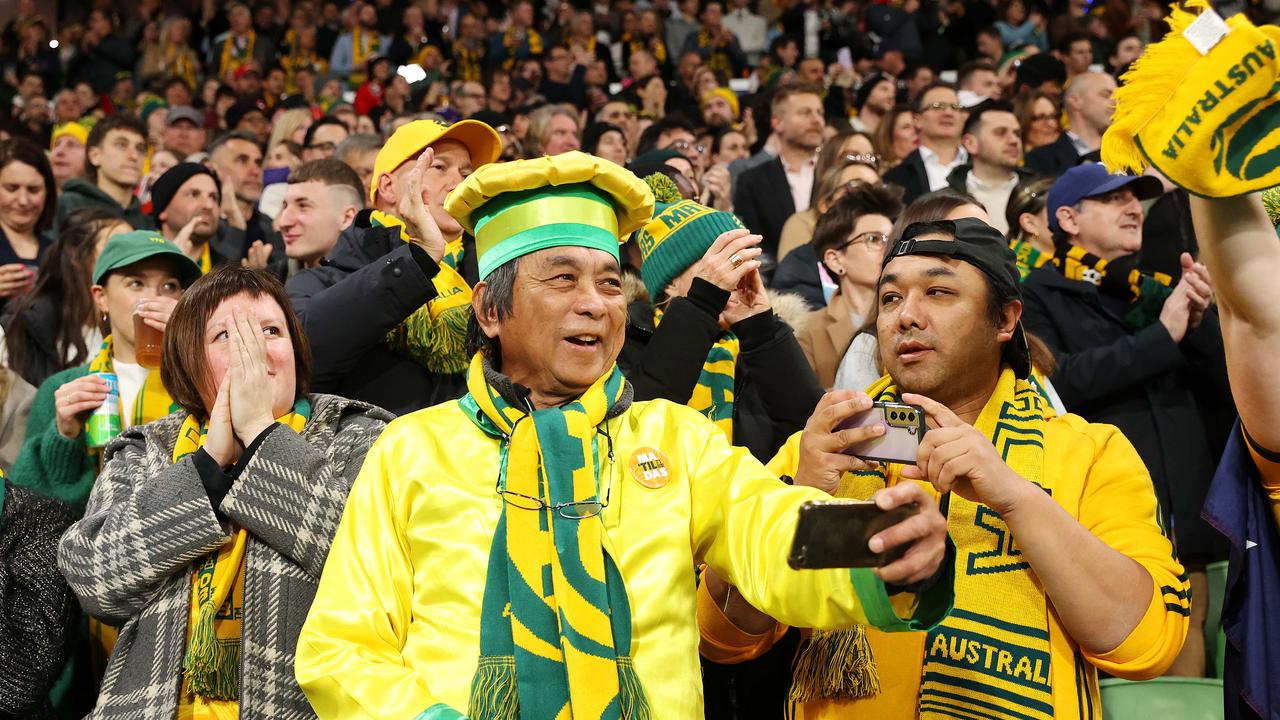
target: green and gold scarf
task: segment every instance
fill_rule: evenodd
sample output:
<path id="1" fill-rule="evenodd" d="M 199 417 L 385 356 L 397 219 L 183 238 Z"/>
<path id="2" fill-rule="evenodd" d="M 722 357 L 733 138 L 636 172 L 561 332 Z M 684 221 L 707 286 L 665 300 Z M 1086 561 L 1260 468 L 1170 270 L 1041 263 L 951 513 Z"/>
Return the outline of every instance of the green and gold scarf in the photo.
<path id="1" fill-rule="evenodd" d="M 1053 256 L 1036 248 L 1028 241 L 1023 239 L 1009 241 L 1010 249 L 1014 252 L 1017 266 L 1020 276 L 1020 280 L 1025 280 L 1031 271 L 1051 261 Z"/>
<path id="2" fill-rule="evenodd" d="M 1000 516 L 985 506 L 950 495 L 947 529 L 957 548 L 955 606 L 951 615 L 927 635 L 920 698 L 920 719 L 945 720 L 956 717 L 1014 716 L 1031 720 L 1048 720 L 1053 717 L 1047 603 Z M 1046 421 L 1054 414 L 1035 387 L 1006 367 L 975 426 L 993 441 L 1005 462 L 1020 476 L 1052 493 L 1044 477 L 1043 441 Z M 864 697 L 878 692 L 879 684 L 871 651 L 857 630 L 815 633 L 800 650 L 791 695 L 792 700 Z M 886 469 L 896 480 L 900 465 L 882 465 L 877 470 L 845 474 L 836 497 L 866 499 L 889 484 Z M 900 394 L 887 375 L 866 391 L 876 401 L 900 402 Z"/>
<path id="3" fill-rule="evenodd" d="M 166 416 L 177 410 L 180 406 L 173 402 L 161 379 L 159 369 L 151 369 L 130 408 L 120 407 L 122 419 L 128 418 L 130 426 L 145 424 Z M 98 353 L 88 364 L 88 373 L 114 373 L 113 348 L 113 338 L 109 334 L 103 341 Z"/>
<path id="4" fill-rule="evenodd" d="M 476 720 L 598 720 L 647 720 L 653 716 L 631 659 L 631 616 L 624 583 L 609 550 L 600 514 L 609 497 L 600 502 L 600 434 L 609 441 L 608 454 L 612 466 L 612 441 L 602 427 L 630 406 L 631 388 L 616 365 L 576 400 L 560 407 L 538 410 L 510 405 L 486 377 L 487 358 L 478 353 L 472 360 L 467 377 L 469 393 L 459 402 L 470 419 L 488 435 L 501 438 L 499 485 L 505 499 L 491 549 L 481 615 L 480 660 L 473 681 L 467 717 Z"/>
<path id="5" fill-rule="evenodd" d="M 733 418 L 736 363 L 740 354 L 740 341 L 733 332 L 722 332 L 709 351 L 699 376 L 698 382 L 687 405 L 705 416 L 723 431 L 729 442 L 733 442 Z M 655 309 L 654 317 L 655 329 L 660 322 L 663 314 L 661 309 Z"/>
<path id="6" fill-rule="evenodd" d="M 1138 257 L 1131 255 L 1108 261 L 1074 245 L 1060 245 L 1053 259 L 1054 266 L 1068 279 L 1088 282 L 1098 287 L 1099 292 L 1126 300 L 1131 304 L 1125 316 L 1126 323 L 1135 330 L 1140 330 L 1157 321 L 1164 303 L 1170 294 L 1171 276 L 1163 273 L 1144 274 L 1136 266 Z"/>
<path id="7" fill-rule="evenodd" d="M 462 238 L 447 242 L 440 264 L 440 269 L 432 281 L 438 294 L 388 333 L 386 341 L 391 348 L 434 373 L 455 374 L 464 371 L 468 365 L 465 343 L 466 332 L 471 310 L 472 289 L 460 272 L 465 250 Z M 375 210 L 371 215 L 371 223 L 377 227 L 400 227 L 402 239 L 408 242 L 409 238 L 403 221 L 397 217 Z"/>

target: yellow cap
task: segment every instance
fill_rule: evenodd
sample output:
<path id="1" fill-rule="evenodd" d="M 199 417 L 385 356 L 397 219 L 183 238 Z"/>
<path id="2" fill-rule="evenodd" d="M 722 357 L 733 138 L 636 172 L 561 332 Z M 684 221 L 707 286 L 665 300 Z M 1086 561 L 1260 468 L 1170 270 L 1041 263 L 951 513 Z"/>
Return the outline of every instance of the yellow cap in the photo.
<path id="1" fill-rule="evenodd" d="M 701 99 L 700 108 L 705 106 L 709 100 L 715 97 L 720 97 L 726 100 L 731 107 L 735 119 L 738 118 L 740 111 L 740 106 L 737 94 L 731 89 L 724 87 L 717 87 L 703 93 Z"/>
<path id="2" fill-rule="evenodd" d="M 59 138 L 65 135 L 69 135 L 77 138 L 82 145 L 86 145 L 89 132 L 89 128 L 76 121 L 64 123 L 55 126 L 51 135 L 50 149 L 52 149 Z"/>
<path id="3" fill-rule="evenodd" d="M 377 190 L 379 179 L 384 173 L 391 173 L 430 146 L 445 139 L 458 141 L 468 148 L 474 168 L 495 162 L 500 156 L 502 147 L 501 139 L 495 130 L 486 124 L 473 120 L 462 120 L 451 125 L 435 120 L 424 119 L 410 122 L 396 130 L 379 151 L 376 157 L 369 195 L 371 204 L 376 202 Z"/>

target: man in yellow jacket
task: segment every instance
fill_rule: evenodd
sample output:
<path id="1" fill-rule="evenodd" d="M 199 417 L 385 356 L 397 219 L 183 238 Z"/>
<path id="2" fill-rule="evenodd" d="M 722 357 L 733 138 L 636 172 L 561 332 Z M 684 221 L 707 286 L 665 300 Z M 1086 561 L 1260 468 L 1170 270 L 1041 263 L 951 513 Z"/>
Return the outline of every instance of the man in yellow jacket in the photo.
<path id="1" fill-rule="evenodd" d="M 925 483 L 945 494 L 949 532 L 956 545 L 955 609 L 932 631 L 901 634 L 812 632 L 796 656 L 790 703 L 795 718 L 924 718 L 987 717 L 1032 719 L 1101 717 L 1096 672 L 1140 680 L 1161 674 L 1180 652 L 1187 631 L 1190 600 L 1185 577 L 1160 526 L 1151 480 L 1135 450 L 1115 427 L 1090 424 L 1071 414 L 1057 416 L 1027 380 L 1031 362 L 1022 326 L 1017 263 L 998 232 L 978 219 L 911 224 L 890 251 L 879 282 L 877 332 L 886 376 L 866 390 L 872 399 L 921 405 L 931 426 L 921 441 L 915 465 L 869 464 L 850 474 L 834 467 L 819 485 L 837 496 L 860 498 L 886 486 Z M 781 632 L 754 609 L 726 604 L 724 583 L 707 583 L 698 591 L 703 653 L 721 663 L 746 660 L 766 650 Z M 793 437 L 769 466 L 779 474 L 794 474 L 815 449 L 832 442 L 831 410 L 864 395 L 829 393 L 803 432 Z"/>
<path id="2" fill-rule="evenodd" d="M 321 718 L 528 719 L 691 719 L 703 717 L 695 602 L 697 568 L 704 563 L 735 584 L 750 603 L 792 623 L 835 630 L 862 624 L 890 630 L 924 630 L 939 621 L 951 603 L 944 522 L 932 498 L 914 482 L 883 491 L 876 500 L 883 509 L 918 502 L 922 511 L 876 536 L 879 543 L 906 548 L 903 558 L 877 569 L 795 571 L 786 562 L 800 504 L 826 496 L 814 488 L 788 487 L 696 411 L 665 401 L 632 402 L 631 389 L 615 365 L 627 319 L 617 242 L 652 216 L 653 195 L 634 175 L 604 160 L 577 152 L 480 168 L 449 197 L 446 209 L 476 236 L 481 281 L 474 290 L 470 343 L 475 346 L 464 397 L 394 421 L 374 446 L 352 492 L 298 647 L 295 675 Z"/>

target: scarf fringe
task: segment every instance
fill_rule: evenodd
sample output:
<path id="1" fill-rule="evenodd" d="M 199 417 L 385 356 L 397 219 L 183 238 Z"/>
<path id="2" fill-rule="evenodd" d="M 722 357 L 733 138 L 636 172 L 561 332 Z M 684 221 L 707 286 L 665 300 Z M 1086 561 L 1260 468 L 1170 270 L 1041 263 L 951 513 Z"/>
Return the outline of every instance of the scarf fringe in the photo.
<path id="1" fill-rule="evenodd" d="M 214 624 L 216 609 L 210 601 L 202 606 L 183 660 L 183 671 L 189 687 L 194 694 L 214 700 L 234 700 L 238 698 L 241 650 L 240 640 L 220 640 L 216 634 Z"/>
<path id="2" fill-rule="evenodd" d="M 479 660 L 477 670 L 473 678 L 467 714 L 471 720 L 519 720 L 519 698 L 515 660 L 515 656 L 482 656 Z"/>
<path id="3" fill-rule="evenodd" d="M 837 631 L 815 631 L 802 646 L 793 667 L 793 680 L 789 696 L 790 703 L 800 703 L 821 699 L 848 699 L 874 696 L 880 692 L 880 684 L 871 646 L 864 626 L 856 626 L 852 629 Z"/>
<path id="4" fill-rule="evenodd" d="M 1167 20 L 1170 30 L 1164 40 L 1151 44 L 1122 77 L 1122 83 L 1114 93 L 1115 110 L 1111 125 L 1102 138 L 1101 152 L 1104 163 L 1113 171 L 1143 172 L 1149 163 L 1137 146 L 1136 136 L 1156 114 L 1168 104 L 1194 66 L 1199 53 L 1183 35 L 1184 29 L 1197 18 L 1200 12 L 1211 8 L 1208 0 L 1186 0 L 1181 8 L 1175 3 Z M 1240 17 L 1232 17 L 1225 22 L 1233 29 L 1240 23 Z"/>
<path id="5" fill-rule="evenodd" d="M 630 656 L 619 656 L 617 660 L 619 683 L 619 693 L 621 708 L 621 717 L 625 720 L 651 720 L 653 716 L 652 710 L 640 679 Z"/>

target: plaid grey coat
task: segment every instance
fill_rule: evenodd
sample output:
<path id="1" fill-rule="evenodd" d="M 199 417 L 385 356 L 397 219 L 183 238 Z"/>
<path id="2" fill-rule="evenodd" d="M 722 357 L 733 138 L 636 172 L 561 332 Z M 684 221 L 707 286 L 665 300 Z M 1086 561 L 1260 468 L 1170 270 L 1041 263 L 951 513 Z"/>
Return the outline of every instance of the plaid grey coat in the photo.
<path id="1" fill-rule="evenodd" d="M 70 528 L 59 543 L 58 564 L 87 613 L 121 628 L 92 718 L 104 720 L 173 720 L 177 707 L 188 626 L 193 562 L 214 550 L 231 537 L 215 515 L 199 475 L 190 457 L 174 464 L 171 457 L 184 414 L 180 412 L 144 426 L 131 428 L 108 445 L 103 471 L 95 483 L 84 518 Z M 301 435 L 279 426 L 267 435 L 222 502 L 220 510 L 248 533 L 240 682 L 240 718 L 283 720 L 315 716 L 294 678 L 293 663 L 297 639 L 311 603 L 350 488 L 372 443 L 392 416 L 378 407 L 333 396 L 314 395 L 312 416 Z"/>

